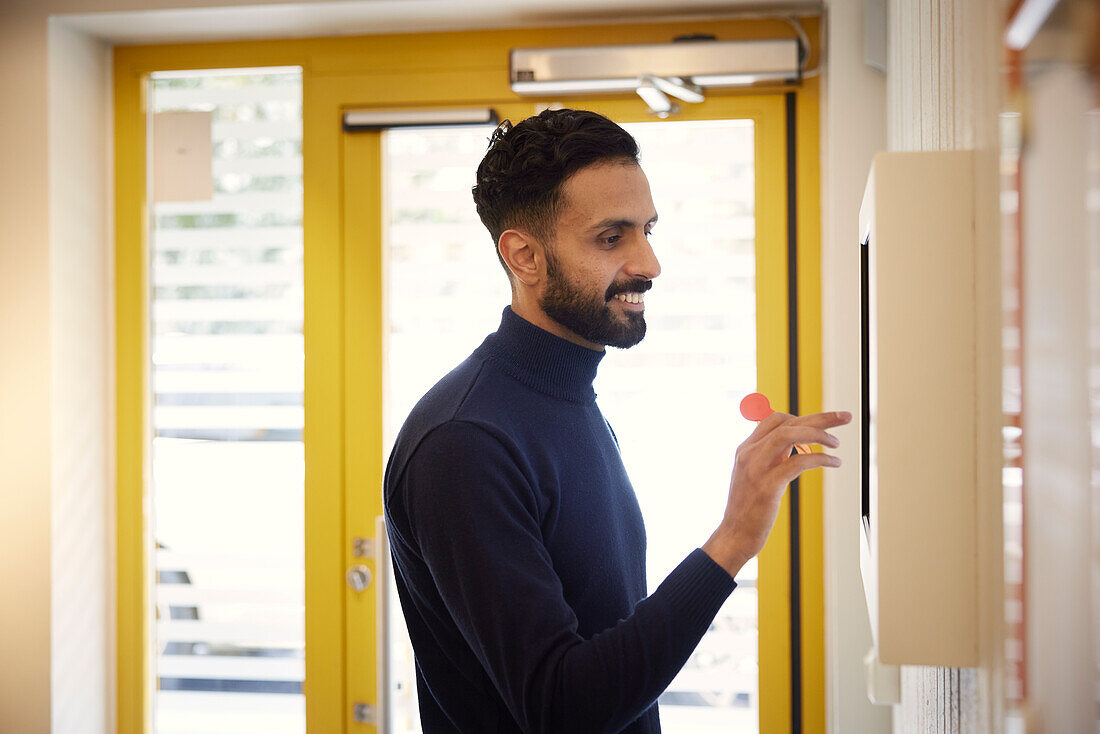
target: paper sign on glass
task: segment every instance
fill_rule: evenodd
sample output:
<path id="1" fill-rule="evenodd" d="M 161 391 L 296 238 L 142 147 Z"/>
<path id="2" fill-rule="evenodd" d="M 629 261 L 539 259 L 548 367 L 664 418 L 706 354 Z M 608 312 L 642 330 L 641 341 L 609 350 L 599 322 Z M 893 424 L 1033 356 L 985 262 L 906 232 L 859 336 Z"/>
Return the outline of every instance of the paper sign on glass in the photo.
<path id="1" fill-rule="evenodd" d="M 212 111 L 172 111 L 155 114 L 153 126 L 153 193 L 155 202 L 211 200 L 213 194 L 212 152 Z"/>

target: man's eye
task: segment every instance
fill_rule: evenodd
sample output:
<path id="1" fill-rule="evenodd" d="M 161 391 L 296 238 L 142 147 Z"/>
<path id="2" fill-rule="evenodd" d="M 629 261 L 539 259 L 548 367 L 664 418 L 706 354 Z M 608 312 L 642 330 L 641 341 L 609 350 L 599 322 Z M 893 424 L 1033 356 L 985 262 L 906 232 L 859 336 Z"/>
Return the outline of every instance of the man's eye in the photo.
<path id="1" fill-rule="evenodd" d="M 612 235 L 607 237 L 601 238 L 602 242 L 610 246 L 615 244 L 621 239 L 622 235 Z"/>

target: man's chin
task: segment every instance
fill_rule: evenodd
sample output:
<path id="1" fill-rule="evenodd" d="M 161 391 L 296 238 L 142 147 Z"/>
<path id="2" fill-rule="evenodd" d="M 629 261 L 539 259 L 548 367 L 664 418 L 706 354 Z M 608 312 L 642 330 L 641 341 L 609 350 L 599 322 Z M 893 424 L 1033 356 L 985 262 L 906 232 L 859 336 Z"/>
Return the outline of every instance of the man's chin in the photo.
<path id="1" fill-rule="evenodd" d="M 605 342 L 605 346 L 623 349 L 627 349 L 637 345 L 644 339 L 647 329 L 643 314 L 639 313 L 625 314 L 627 323 Z"/>
<path id="2" fill-rule="evenodd" d="M 588 342 L 609 347 L 624 349 L 636 346 L 644 337 L 647 330 L 643 311 L 626 311 L 614 307 L 608 303 L 600 304 L 591 302 L 585 307 L 578 307 L 579 300 L 571 303 L 566 299 L 545 299 L 539 304 L 545 314 L 562 326 Z"/>

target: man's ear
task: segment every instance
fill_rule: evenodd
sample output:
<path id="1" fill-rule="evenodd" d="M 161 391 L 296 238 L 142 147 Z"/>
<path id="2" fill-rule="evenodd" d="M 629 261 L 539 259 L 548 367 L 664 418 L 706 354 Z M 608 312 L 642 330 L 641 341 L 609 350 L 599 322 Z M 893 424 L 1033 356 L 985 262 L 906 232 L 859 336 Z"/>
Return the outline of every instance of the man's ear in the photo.
<path id="1" fill-rule="evenodd" d="M 545 260 L 540 243 L 522 231 L 510 229 L 502 233 L 498 241 L 498 250 L 505 263 L 516 279 L 528 286 L 535 286 L 542 277 Z"/>

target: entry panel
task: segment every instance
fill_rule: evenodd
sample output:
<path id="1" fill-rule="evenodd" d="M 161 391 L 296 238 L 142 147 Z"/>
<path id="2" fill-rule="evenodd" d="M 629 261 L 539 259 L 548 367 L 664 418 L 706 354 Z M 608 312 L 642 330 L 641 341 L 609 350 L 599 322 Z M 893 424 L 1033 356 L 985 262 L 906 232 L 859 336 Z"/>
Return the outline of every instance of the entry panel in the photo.
<path id="1" fill-rule="evenodd" d="M 999 430 L 1000 415 L 981 410 L 977 337 L 980 313 L 975 226 L 975 154 L 965 151 L 879 154 L 874 161 L 860 212 L 862 360 L 862 448 L 861 565 L 872 630 L 880 659 L 883 663 L 969 667 L 978 665 L 977 509 L 980 432 Z"/>

